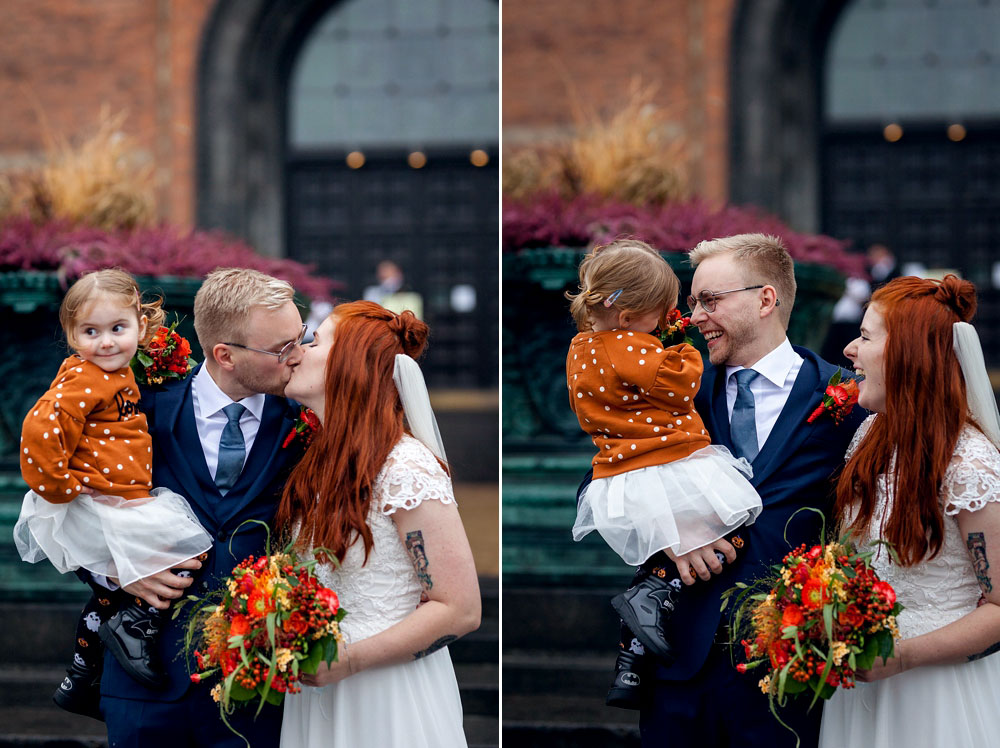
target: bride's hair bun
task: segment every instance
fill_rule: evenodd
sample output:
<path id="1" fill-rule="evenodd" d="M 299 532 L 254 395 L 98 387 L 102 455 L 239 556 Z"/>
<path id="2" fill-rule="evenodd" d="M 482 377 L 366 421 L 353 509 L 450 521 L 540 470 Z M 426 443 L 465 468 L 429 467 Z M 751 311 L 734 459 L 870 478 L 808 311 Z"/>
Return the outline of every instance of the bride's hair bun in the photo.
<path id="1" fill-rule="evenodd" d="M 975 314 L 977 303 L 975 287 L 971 282 L 961 279 L 949 273 L 940 283 L 934 296 L 936 300 L 952 309 L 961 321 L 969 322 Z"/>
<path id="2" fill-rule="evenodd" d="M 395 316 L 388 322 L 390 330 L 398 336 L 404 353 L 415 359 L 419 358 L 426 345 L 428 333 L 428 326 L 410 311 L 407 310 Z"/>

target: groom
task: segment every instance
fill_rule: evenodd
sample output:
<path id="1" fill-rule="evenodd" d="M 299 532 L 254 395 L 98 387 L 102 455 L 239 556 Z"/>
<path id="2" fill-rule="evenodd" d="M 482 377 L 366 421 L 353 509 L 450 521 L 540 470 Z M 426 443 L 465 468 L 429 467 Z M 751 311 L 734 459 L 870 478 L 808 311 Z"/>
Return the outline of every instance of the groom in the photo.
<path id="1" fill-rule="evenodd" d="M 696 269 L 692 283 L 692 320 L 708 343 L 710 365 L 706 367 L 696 405 L 714 441 L 752 463 L 752 483 L 762 498 L 763 510 L 750 530 L 746 554 L 730 565 L 720 563 L 716 549 L 732 560 L 736 552 L 724 539 L 679 558 L 677 562 L 692 583 L 671 620 L 671 637 L 679 657 L 670 667 L 656 667 L 649 700 L 639 715 L 642 746 L 795 746 L 795 736 L 772 716 L 755 674 L 738 674 L 732 663 L 727 631 L 728 617 L 720 613 L 720 594 L 737 583 L 758 579 L 793 547 L 819 541 L 821 521 L 814 512 L 793 513 L 801 507 L 815 507 L 825 512 L 829 529 L 833 485 L 830 477 L 842 463 L 849 441 L 866 414 L 858 407 L 839 425 L 828 415 L 808 424 L 806 420 L 822 399 L 828 381 L 839 369 L 806 349 L 790 345 L 786 332 L 796 292 L 793 262 L 779 239 L 756 233 L 701 242 L 689 255 Z M 803 705 L 790 699 L 780 715 L 797 732 L 804 748 L 817 743 L 821 709 L 806 713 Z"/>
<path id="2" fill-rule="evenodd" d="M 239 525 L 249 519 L 271 522 L 287 475 L 300 453 L 296 447 L 282 448 L 282 442 L 299 413 L 280 395 L 300 357 L 304 328 L 289 284 L 250 269 L 218 269 L 209 274 L 194 299 L 195 328 L 206 359 L 187 379 L 143 390 L 140 406 L 147 417 L 153 442 L 153 485 L 165 487 L 183 495 L 215 542 L 202 566 L 196 559 L 180 565 L 194 575 L 189 579 L 166 570 L 124 588 L 161 609 L 187 593 L 206 594 L 244 557 L 264 553 L 266 531 L 258 524 Z M 164 691 L 148 690 L 129 677 L 114 658 L 107 654 L 101 685 L 101 702 L 111 748 L 178 748 L 184 746 L 242 747 L 245 743 L 225 726 L 207 685 L 192 685 L 184 652 L 185 614 L 171 620 L 167 611 L 159 641 L 161 659 L 170 680 Z M 280 733 L 280 707 L 267 706 L 254 721 L 252 709 L 233 712 L 229 721 L 258 748 L 277 747 Z"/>

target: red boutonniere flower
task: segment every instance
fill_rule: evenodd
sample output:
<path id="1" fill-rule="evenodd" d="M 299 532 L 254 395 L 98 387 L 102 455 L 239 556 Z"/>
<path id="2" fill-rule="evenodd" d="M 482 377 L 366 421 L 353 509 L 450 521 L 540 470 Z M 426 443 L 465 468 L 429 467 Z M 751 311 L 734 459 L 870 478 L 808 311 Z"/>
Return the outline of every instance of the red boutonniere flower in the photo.
<path id="1" fill-rule="evenodd" d="M 692 341 L 688 334 L 688 329 L 691 324 L 690 318 L 683 316 L 679 309 L 675 308 L 666 315 L 666 327 L 662 328 L 658 333 L 654 333 L 661 341 L 664 347 L 667 347 L 684 343 L 691 345 Z"/>
<path id="2" fill-rule="evenodd" d="M 144 348 L 137 351 L 130 364 L 138 384 L 159 384 L 169 379 L 184 380 L 197 363 L 190 355 L 191 349 L 189 341 L 174 331 L 179 321 L 175 320 L 169 327 L 159 327 L 152 340 Z"/>
<path id="3" fill-rule="evenodd" d="M 844 379 L 839 368 L 836 373 L 829 380 L 821 404 L 808 416 L 807 423 L 811 423 L 825 413 L 829 413 L 836 424 L 840 424 L 851 411 L 858 400 L 858 381 L 850 378 Z"/>
<path id="4" fill-rule="evenodd" d="M 301 440 L 304 446 L 308 446 L 311 442 L 321 425 L 319 420 L 315 412 L 304 406 L 300 406 L 300 414 L 292 428 L 286 436 L 282 444 L 282 448 L 286 448 L 294 442 Z"/>

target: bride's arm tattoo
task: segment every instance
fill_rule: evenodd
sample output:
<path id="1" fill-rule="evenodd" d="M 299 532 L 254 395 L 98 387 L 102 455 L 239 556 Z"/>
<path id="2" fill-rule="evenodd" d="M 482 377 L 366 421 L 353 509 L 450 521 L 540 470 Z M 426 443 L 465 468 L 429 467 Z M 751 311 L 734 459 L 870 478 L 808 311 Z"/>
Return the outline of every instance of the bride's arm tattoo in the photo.
<path id="1" fill-rule="evenodd" d="M 974 532 L 967 535 L 967 545 L 973 559 L 973 567 L 975 571 L 978 583 L 985 594 L 992 593 L 992 583 L 988 573 L 990 565 L 987 556 L 984 532 Z"/>
<path id="2" fill-rule="evenodd" d="M 429 591 L 433 586 L 433 582 L 429 573 L 429 564 L 424 547 L 424 541 L 420 530 L 406 533 L 405 545 L 413 560 L 414 565 L 419 581 L 424 592 Z"/>
<path id="3" fill-rule="evenodd" d="M 447 635 L 440 638 L 424 650 L 414 653 L 414 659 L 420 659 L 447 646 L 458 639 L 453 635 Z"/>

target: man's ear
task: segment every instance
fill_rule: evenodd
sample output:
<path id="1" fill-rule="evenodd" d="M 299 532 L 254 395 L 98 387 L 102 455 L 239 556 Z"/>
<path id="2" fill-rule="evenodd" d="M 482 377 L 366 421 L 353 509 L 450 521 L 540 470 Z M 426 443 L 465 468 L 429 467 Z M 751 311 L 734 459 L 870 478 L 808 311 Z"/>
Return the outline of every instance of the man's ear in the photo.
<path id="1" fill-rule="evenodd" d="M 766 285 L 761 289 L 760 302 L 760 314 L 762 318 L 776 312 L 777 307 L 780 306 L 780 301 L 777 296 L 777 291 L 772 285 Z"/>
<path id="2" fill-rule="evenodd" d="M 211 349 L 211 356 L 220 367 L 227 371 L 232 371 L 235 367 L 235 363 L 232 357 L 232 349 L 227 345 L 223 343 L 218 343 Z"/>

